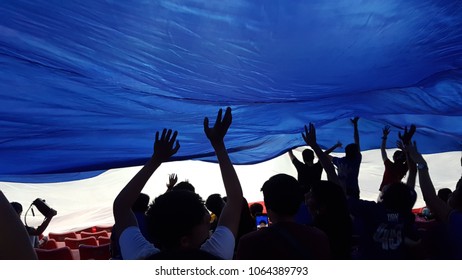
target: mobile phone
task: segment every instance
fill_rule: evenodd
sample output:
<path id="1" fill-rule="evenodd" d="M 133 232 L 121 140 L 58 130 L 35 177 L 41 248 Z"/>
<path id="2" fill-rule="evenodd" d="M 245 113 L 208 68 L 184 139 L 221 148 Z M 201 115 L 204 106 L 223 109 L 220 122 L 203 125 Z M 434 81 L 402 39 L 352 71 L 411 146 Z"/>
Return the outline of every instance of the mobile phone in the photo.
<path id="1" fill-rule="evenodd" d="M 268 226 L 269 224 L 269 220 L 267 214 L 259 213 L 256 216 L 256 225 L 257 229 L 263 228 Z"/>

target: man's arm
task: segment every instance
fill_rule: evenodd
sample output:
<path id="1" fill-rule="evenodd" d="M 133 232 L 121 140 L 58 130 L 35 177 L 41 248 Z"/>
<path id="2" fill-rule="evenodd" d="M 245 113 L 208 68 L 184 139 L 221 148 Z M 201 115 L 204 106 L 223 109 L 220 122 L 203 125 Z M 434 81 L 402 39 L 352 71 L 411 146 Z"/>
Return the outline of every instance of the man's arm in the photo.
<path id="1" fill-rule="evenodd" d="M 407 179 L 406 184 L 407 185 L 413 188 L 415 188 L 416 179 L 417 175 L 417 169 L 416 164 L 410 156 L 408 151 L 401 140 L 397 140 L 397 147 L 402 150 L 405 154 L 408 168 L 408 175 Z"/>
<path id="2" fill-rule="evenodd" d="M 345 187 L 340 182 L 334 168 L 333 164 L 329 158 L 327 154 L 324 153 L 318 144 L 316 138 L 316 131 L 314 125 L 310 122 L 309 126 L 309 130 L 305 124 L 305 133 L 302 133 L 302 136 L 307 145 L 311 147 L 317 156 L 327 174 L 328 180 L 342 187 L 346 193 Z"/>
<path id="3" fill-rule="evenodd" d="M 388 159 L 387 153 L 386 150 L 386 146 L 387 138 L 389 134 L 390 130 L 390 128 L 388 125 L 383 128 L 382 138 L 381 147 L 381 154 L 383 162 L 387 161 Z"/>
<path id="4" fill-rule="evenodd" d="M 40 236 L 45 231 L 52 219 L 54 215 L 50 216 L 45 218 L 41 225 L 36 228 L 29 228 L 29 235 Z"/>
<path id="5" fill-rule="evenodd" d="M 29 239 L 29 236 L 25 228 L 18 215 L 0 189 L 0 259 L 7 260 L 30 260 L 37 259 L 37 257 Z"/>
<path id="6" fill-rule="evenodd" d="M 408 172 L 407 185 L 413 188 L 415 188 L 415 184 L 417 175 L 417 171 L 416 164 L 413 159 L 410 155 L 408 150 L 407 147 L 411 142 L 413 136 L 416 130 L 416 126 L 412 124 L 409 130 L 405 126 L 404 132 L 402 135 L 400 131 L 398 135 L 398 136 L 400 140 L 397 143 L 398 148 L 402 150 L 405 154 L 408 167 Z"/>
<path id="7" fill-rule="evenodd" d="M 404 132 L 402 135 L 400 131 L 398 135 L 399 138 L 403 143 L 406 146 L 411 143 L 411 140 L 416 130 L 416 126 L 413 124 L 411 124 L 409 131 L 406 125 Z"/>
<path id="8" fill-rule="evenodd" d="M 328 155 L 336 149 L 343 146 L 342 145 L 342 144 L 339 140 L 337 143 L 325 151 L 323 152 L 327 155 Z"/>
<path id="9" fill-rule="evenodd" d="M 129 182 L 121 191 L 116 198 L 113 204 L 113 213 L 115 221 L 117 225 L 115 234 L 118 236 L 127 228 L 131 226 L 138 226 L 136 218 L 131 209 L 131 208 L 147 182 L 154 172 L 162 163 L 166 161 L 177 152 L 180 146 L 176 139 L 177 135 L 176 131 L 172 134 L 172 130 L 164 129 L 159 139 L 159 132 L 156 132 L 156 137 L 154 147 L 154 153 L 151 158 L 143 167 Z"/>
<path id="10" fill-rule="evenodd" d="M 410 156 L 417 165 L 418 172 L 419 176 L 420 187 L 425 201 L 427 205 L 435 216 L 437 220 L 443 222 L 447 222 L 448 216 L 451 210 L 447 203 L 440 199 L 438 197 L 429 174 L 427 163 L 423 157 L 418 151 L 415 143 L 409 142 L 406 148 L 409 152 Z"/>
<path id="11" fill-rule="evenodd" d="M 216 154 L 219 164 L 226 193 L 227 200 L 219 219 L 218 226 L 225 226 L 232 232 L 235 237 L 237 236 L 243 200 L 243 195 L 240 183 L 237 175 L 230 159 L 224 143 L 224 138 L 231 124 L 232 120 L 231 108 L 228 107 L 223 117 L 222 116 L 222 109 L 220 109 L 217 115 L 216 122 L 212 128 L 209 127 L 209 121 L 207 117 L 204 120 L 204 131 L 212 146 Z"/>

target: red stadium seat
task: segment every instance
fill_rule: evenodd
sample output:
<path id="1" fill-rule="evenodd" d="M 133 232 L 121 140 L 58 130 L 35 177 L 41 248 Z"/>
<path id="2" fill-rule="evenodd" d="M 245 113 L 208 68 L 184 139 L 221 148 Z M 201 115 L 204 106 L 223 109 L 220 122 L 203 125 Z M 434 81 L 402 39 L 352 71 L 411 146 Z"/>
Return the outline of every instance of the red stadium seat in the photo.
<path id="1" fill-rule="evenodd" d="M 111 242 L 111 241 L 110 237 L 103 236 L 99 236 L 98 239 L 98 243 L 99 245 L 110 244 Z"/>
<path id="2" fill-rule="evenodd" d="M 54 233 L 50 232 L 49 234 L 48 232 L 48 237 L 57 241 L 58 242 L 64 242 L 64 239 L 67 238 L 77 238 L 77 234 L 74 232 L 58 233 Z"/>
<path id="3" fill-rule="evenodd" d="M 91 236 L 94 236 L 96 238 L 101 237 L 99 236 L 109 237 L 109 236 L 108 232 L 103 230 L 103 231 L 94 232 L 90 232 L 84 231 L 80 232 L 81 237 L 83 238 Z"/>
<path id="4" fill-rule="evenodd" d="M 74 260 L 74 258 L 71 250 L 69 247 L 65 246 L 66 247 L 62 247 L 53 249 L 45 249 L 35 248 L 35 251 L 39 260 Z"/>
<path id="5" fill-rule="evenodd" d="M 106 244 L 97 246 L 87 245 L 80 245 L 79 247 L 80 259 L 83 260 L 91 260 L 89 259 L 98 260 L 109 260 L 111 255 L 110 254 L 110 244 Z"/>
<path id="6" fill-rule="evenodd" d="M 48 240 L 41 245 L 40 244 L 40 249 L 54 249 L 58 248 L 58 244 L 56 240 L 54 239 L 48 239 Z"/>
<path id="7" fill-rule="evenodd" d="M 96 245 L 98 245 L 97 239 L 95 237 L 91 236 L 92 237 L 78 238 L 66 238 L 64 239 L 65 245 L 71 248 L 72 249 L 78 249 L 81 244 L 98 246 Z"/>

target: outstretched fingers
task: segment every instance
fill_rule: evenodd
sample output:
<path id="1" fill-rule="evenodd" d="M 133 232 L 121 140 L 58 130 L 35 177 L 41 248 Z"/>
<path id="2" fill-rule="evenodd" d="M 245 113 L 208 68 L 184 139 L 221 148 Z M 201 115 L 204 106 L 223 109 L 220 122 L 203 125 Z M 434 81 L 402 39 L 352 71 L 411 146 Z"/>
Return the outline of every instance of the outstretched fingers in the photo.
<path id="1" fill-rule="evenodd" d="M 159 138 L 159 132 L 156 132 L 156 139 L 154 145 L 154 154 L 153 156 L 162 161 L 166 161 L 178 151 L 180 147 L 179 141 L 177 140 L 178 132 L 173 130 L 164 128 Z"/>
<path id="2" fill-rule="evenodd" d="M 206 135 L 212 143 L 212 145 L 223 142 L 224 137 L 232 122 L 232 117 L 231 108 L 228 106 L 223 117 L 223 110 L 221 109 L 218 111 L 215 123 L 211 129 L 209 126 L 209 120 L 206 116 L 204 119 L 204 131 Z"/>
<path id="3" fill-rule="evenodd" d="M 305 124 L 304 128 L 306 132 L 302 133 L 302 136 L 307 145 L 312 145 L 316 143 L 316 132 L 315 127 L 313 123 L 310 123 L 308 128 Z"/>

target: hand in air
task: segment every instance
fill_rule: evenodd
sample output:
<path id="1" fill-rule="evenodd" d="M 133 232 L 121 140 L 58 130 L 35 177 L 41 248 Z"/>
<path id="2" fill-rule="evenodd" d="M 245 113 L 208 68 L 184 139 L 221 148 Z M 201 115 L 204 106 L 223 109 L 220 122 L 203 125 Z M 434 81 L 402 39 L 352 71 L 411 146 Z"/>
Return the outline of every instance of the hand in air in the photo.
<path id="1" fill-rule="evenodd" d="M 413 136 L 416 130 L 416 126 L 412 124 L 410 127 L 409 132 L 407 126 L 406 126 L 403 134 L 402 135 L 400 131 L 398 135 L 398 136 L 401 141 L 402 141 L 404 145 L 406 145 L 410 143 Z"/>
<path id="2" fill-rule="evenodd" d="M 162 133 L 159 138 L 159 132 L 156 132 L 156 137 L 154 145 L 154 150 L 153 159 L 156 159 L 162 162 L 166 161 L 178 151 L 180 147 L 178 139 L 176 140 L 178 133 L 176 130 L 172 135 L 172 129 L 163 129 Z"/>
<path id="3" fill-rule="evenodd" d="M 219 110 L 217 116 L 214 126 L 211 129 L 209 126 L 209 120 L 206 116 L 204 119 L 204 131 L 207 137 L 211 143 L 213 147 L 217 147 L 219 145 L 223 144 L 224 138 L 232 122 L 232 117 L 231 108 L 228 106 L 222 119 L 222 109 Z"/>
<path id="4" fill-rule="evenodd" d="M 302 133 L 302 137 L 307 145 L 312 147 L 313 146 L 317 144 L 316 141 L 316 131 L 314 125 L 315 124 L 310 123 L 309 125 L 309 129 L 305 124 L 304 130 L 305 128 L 305 133 Z"/>
<path id="5" fill-rule="evenodd" d="M 385 138 L 389 135 L 390 131 L 390 126 L 386 125 L 383 129 L 383 138 Z"/>

